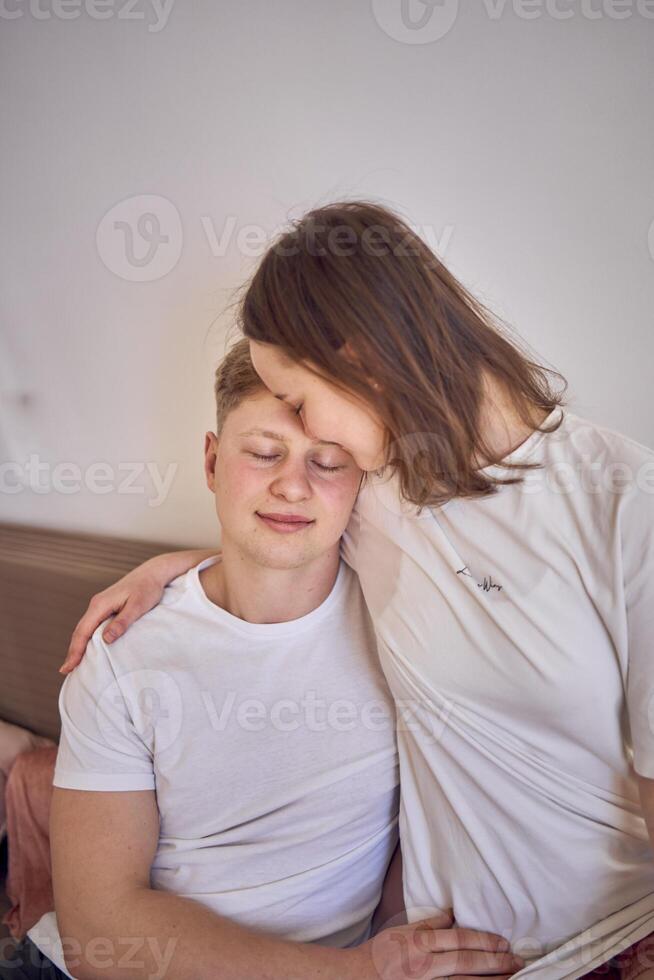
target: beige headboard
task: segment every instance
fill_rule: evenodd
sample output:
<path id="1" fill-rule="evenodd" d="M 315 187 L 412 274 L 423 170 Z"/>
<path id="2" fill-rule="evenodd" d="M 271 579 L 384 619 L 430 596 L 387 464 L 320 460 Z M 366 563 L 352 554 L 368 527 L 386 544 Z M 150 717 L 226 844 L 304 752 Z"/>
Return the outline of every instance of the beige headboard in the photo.
<path id="1" fill-rule="evenodd" d="M 65 655 L 72 630 L 85 609 L 91 595 L 110 584 L 131 568 L 155 554 L 171 550 L 174 546 L 83 534 L 54 531 L 19 525 L 0 523 L 0 717 L 52 739 L 59 739 L 60 725 L 57 703 L 58 693 L 65 676 L 57 671 Z"/>

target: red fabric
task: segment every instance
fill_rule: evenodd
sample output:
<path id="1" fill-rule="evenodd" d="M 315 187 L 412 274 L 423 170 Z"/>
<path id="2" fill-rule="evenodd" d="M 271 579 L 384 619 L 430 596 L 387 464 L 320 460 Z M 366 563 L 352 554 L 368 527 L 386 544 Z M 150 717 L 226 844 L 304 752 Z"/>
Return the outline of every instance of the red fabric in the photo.
<path id="1" fill-rule="evenodd" d="M 590 978 L 594 980 L 634 980 L 649 969 L 654 968 L 654 933 L 652 933 L 584 976 L 579 980 L 586 980 Z"/>
<path id="2" fill-rule="evenodd" d="M 8 851 L 8 868 L 6 891 L 12 906 L 2 919 L 15 939 L 22 939 L 29 928 L 37 922 L 44 913 L 54 909 L 49 841 L 49 816 L 52 786 L 57 749 L 56 745 L 36 749 L 20 754 L 14 762 L 7 781 L 6 792 Z"/>

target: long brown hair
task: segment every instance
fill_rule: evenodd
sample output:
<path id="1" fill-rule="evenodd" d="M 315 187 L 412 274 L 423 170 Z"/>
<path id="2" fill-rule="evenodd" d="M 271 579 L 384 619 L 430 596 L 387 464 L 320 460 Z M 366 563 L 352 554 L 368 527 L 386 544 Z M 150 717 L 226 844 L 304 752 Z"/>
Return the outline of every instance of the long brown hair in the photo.
<path id="1" fill-rule="evenodd" d="M 522 422 L 534 429 L 534 412 L 549 413 L 562 402 L 566 384 L 560 374 L 537 363 L 479 301 L 464 288 L 425 243 L 397 213 L 372 201 L 340 201 L 309 211 L 271 244 L 238 302 L 237 321 L 245 337 L 278 346 L 287 356 L 361 399 L 382 419 L 386 430 L 386 462 L 398 474 L 402 496 L 420 507 L 438 505 L 454 496 L 471 497 L 492 493 L 499 483 L 516 483 L 522 476 L 493 476 L 480 470 L 478 461 L 500 462 L 483 440 L 479 418 L 486 374 L 499 383 Z M 554 392 L 550 379 L 555 376 L 564 386 L 562 392 Z M 509 470 L 529 468 L 535 464 L 505 464 Z"/>

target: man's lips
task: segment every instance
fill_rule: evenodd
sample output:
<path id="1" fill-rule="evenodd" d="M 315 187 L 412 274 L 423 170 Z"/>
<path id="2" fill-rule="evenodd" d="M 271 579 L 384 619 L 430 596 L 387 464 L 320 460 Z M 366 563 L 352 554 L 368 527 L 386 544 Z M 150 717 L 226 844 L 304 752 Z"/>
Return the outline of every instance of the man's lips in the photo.
<path id="1" fill-rule="evenodd" d="M 256 512 L 257 516 L 272 529 L 282 532 L 295 532 L 306 528 L 314 523 L 314 520 L 305 518 L 300 515 Z"/>

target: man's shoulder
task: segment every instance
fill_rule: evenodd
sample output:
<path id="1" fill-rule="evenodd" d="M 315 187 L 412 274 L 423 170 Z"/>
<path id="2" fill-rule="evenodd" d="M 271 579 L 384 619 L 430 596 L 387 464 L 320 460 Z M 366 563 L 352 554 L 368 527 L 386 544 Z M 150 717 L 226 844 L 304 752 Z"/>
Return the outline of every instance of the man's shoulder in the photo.
<path id="1" fill-rule="evenodd" d="M 160 602 L 134 621 L 119 638 L 110 643 L 103 639 L 103 631 L 111 621 L 111 616 L 99 624 L 88 642 L 85 657 L 74 673 L 87 661 L 95 663 L 97 672 L 112 673 L 116 678 L 136 668 L 155 667 L 174 658 L 182 669 L 184 662 L 184 651 L 194 649 L 199 631 L 208 630 L 209 626 L 204 619 L 202 606 L 197 600 L 189 573 L 185 573 L 166 586 Z M 216 636 L 216 624 L 211 624 L 212 634 Z"/>
<path id="2" fill-rule="evenodd" d="M 134 643 L 144 635 L 150 634 L 154 630 L 158 629 L 164 624 L 169 625 L 187 614 L 189 604 L 193 598 L 192 578 L 189 571 L 174 579 L 166 586 L 158 603 L 134 621 L 126 632 L 112 644 L 112 648 L 120 649 L 119 644 Z M 110 617 L 95 631 L 94 636 L 98 635 L 107 623 Z"/>

